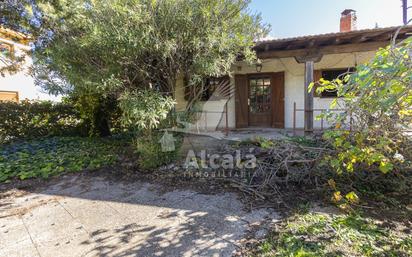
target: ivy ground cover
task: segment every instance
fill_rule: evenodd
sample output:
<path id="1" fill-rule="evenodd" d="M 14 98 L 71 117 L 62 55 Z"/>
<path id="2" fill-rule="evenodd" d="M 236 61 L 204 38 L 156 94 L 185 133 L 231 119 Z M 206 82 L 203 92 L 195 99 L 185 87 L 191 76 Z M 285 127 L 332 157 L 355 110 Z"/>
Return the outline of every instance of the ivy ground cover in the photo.
<path id="1" fill-rule="evenodd" d="M 16 178 L 21 180 L 31 178 L 47 178 L 65 172 L 78 172 L 86 169 L 91 170 L 114 164 L 119 158 L 119 153 L 125 145 L 125 140 L 117 138 L 95 138 L 73 137 L 50 137 L 2 145 L 0 147 L 0 182 L 6 182 Z"/>

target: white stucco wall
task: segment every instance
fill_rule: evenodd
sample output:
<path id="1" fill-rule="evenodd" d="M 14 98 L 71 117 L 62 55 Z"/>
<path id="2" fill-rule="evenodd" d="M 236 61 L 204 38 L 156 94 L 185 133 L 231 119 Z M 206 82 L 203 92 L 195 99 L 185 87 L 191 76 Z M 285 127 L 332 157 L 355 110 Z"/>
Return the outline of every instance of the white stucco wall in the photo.
<path id="1" fill-rule="evenodd" d="M 285 72 L 285 127 L 289 128 L 293 127 L 293 106 L 295 101 L 296 103 L 297 109 L 304 109 L 304 64 L 300 64 L 293 58 L 269 59 L 263 60 L 263 67 L 261 72 Z M 354 67 L 358 64 L 367 63 L 374 55 L 376 51 L 371 51 L 367 52 L 362 52 L 339 54 L 324 55 L 320 62 L 315 63 L 315 70 L 328 69 L 333 69 Z M 328 109 L 334 98 L 326 98 L 314 97 L 314 109 Z M 241 70 L 236 69 L 235 74 L 241 74 L 256 73 L 255 66 L 251 66 L 241 63 Z M 297 112 L 296 117 L 296 126 L 299 128 L 303 128 L 304 124 L 304 112 Z M 315 128 L 319 128 L 321 125 L 321 120 L 315 120 L 314 124 Z M 315 117 L 321 113 L 315 112 Z M 323 125 L 327 126 L 326 121 Z"/>
<path id="2" fill-rule="evenodd" d="M 263 64 L 262 73 L 267 72 L 285 72 L 285 128 L 293 128 L 293 106 L 296 101 L 297 109 L 304 109 L 304 64 L 298 64 L 292 56 L 291 58 L 264 59 Z M 369 61 L 374 55 L 376 51 L 369 51 L 367 52 L 362 52 L 339 54 L 324 55 L 321 61 L 315 64 L 315 70 L 326 69 L 333 69 L 353 67 L 357 64 L 361 64 Z M 241 62 L 233 67 L 233 75 L 238 74 L 247 74 L 256 73 L 255 66 Z M 326 98 L 314 97 L 314 109 L 328 109 L 334 98 Z M 233 98 L 228 103 L 228 122 L 230 128 L 235 128 L 235 102 Z M 177 92 L 178 109 L 183 110 L 186 103 L 184 100 L 184 91 L 181 83 L 178 83 Z M 303 128 L 304 124 L 304 112 L 297 112 L 296 117 L 296 124 L 297 128 Z M 205 109 L 214 110 L 220 105 L 216 102 L 215 104 L 209 102 Z M 211 115 L 206 123 L 210 124 L 216 124 L 217 117 Z M 321 120 L 315 120 L 314 124 L 315 128 L 320 128 L 321 124 Z M 225 127 L 224 119 L 223 118 L 218 127 Z M 232 76 L 230 84 L 234 85 L 234 80 Z M 324 127 L 329 125 L 324 121 Z M 315 116 L 319 115 L 319 112 L 315 112 Z"/>
<path id="3" fill-rule="evenodd" d="M 226 120 L 225 105 L 227 102 L 228 128 L 235 128 L 235 115 L 234 108 L 235 106 L 234 97 L 228 100 L 221 100 L 202 102 L 200 103 L 200 107 L 203 112 L 199 114 L 198 120 L 193 128 L 195 129 L 199 128 L 199 130 L 207 130 L 224 129 L 226 126 Z M 178 79 L 176 87 L 176 103 L 177 101 L 176 110 L 179 111 L 184 111 L 187 104 L 187 102 L 184 98 L 184 94 L 183 79 Z M 234 88 L 234 80 L 235 79 L 231 78 L 231 84 Z"/>
<path id="4" fill-rule="evenodd" d="M 19 95 L 19 99 L 22 100 L 28 99 L 31 100 L 43 100 L 60 101 L 61 97 L 52 96 L 46 93 L 39 87 L 35 86 L 34 79 L 28 73 L 28 68 L 32 65 L 32 61 L 29 56 L 25 55 L 25 62 L 22 70 L 12 75 L 6 73 L 5 77 L 0 76 L 0 91 L 17 91 Z M 8 43 L 12 43 L 14 46 L 15 55 L 19 56 L 24 55 L 23 49 L 28 49 L 28 46 L 23 45 L 15 43 L 11 41 L 2 39 L 2 42 Z"/>

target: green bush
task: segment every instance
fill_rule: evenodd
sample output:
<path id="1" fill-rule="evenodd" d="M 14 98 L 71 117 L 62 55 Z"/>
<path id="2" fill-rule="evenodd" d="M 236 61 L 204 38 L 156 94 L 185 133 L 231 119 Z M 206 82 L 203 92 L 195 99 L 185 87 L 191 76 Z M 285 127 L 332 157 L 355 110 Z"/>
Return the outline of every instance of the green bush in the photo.
<path id="1" fill-rule="evenodd" d="M 148 170 L 153 169 L 162 165 L 168 164 L 177 158 L 178 151 L 182 141 L 180 137 L 175 137 L 169 134 L 172 138 L 174 147 L 171 151 L 163 151 L 160 141 L 165 133 L 156 129 L 176 127 L 177 113 L 171 111 L 174 106 L 175 102 L 172 97 L 164 95 L 156 91 L 145 90 L 140 92 L 126 93 L 120 98 L 119 104 L 122 114 L 121 118 L 123 125 L 130 127 L 132 131 L 138 131 L 139 133 L 134 140 L 133 145 L 138 156 L 138 163 L 140 168 Z"/>
<path id="2" fill-rule="evenodd" d="M 77 172 L 86 169 L 94 169 L 113 164 L 118 160 L 117 152 L 119 154 L 120 147 L 124 145 L 125 141 L 120 139 L 108 138 L 67 137 L 51 137 L 16 143 L 7 144 L 0 146 L 0 182 L 6 181 L 13 178 L 24 179 L 40 177 L 45 178 L 64 172 Z"/>
<path id="3" fill-rule="evenodd" d="M 410 135 L 405 134 L 405 130 L 410 130 L 412 122 L 412 85 L 411 81 L 412 75 L 412 60 L 410 55 L 412 51 L 412 37 L 400 42 L 381 49 L 369 63 L 357 66 L 356 72 L 333 81 L 320 80 L 320 87 L 316 88 L 319 93 L 324 90 L 337 89 L 338 96 L 342 97 L 340 101 L 334 100 L 331 107 L 332 109 L 341 102 L 341 108 L 345 108 L 347 112 L 336 114 L 331 113 L 323 115 L 335 124 L 335 129 L 327 132 L 324 137 L 330 144 L 335 153 L 327 156 L 328 163 L 340 173 L 347 172 L 357 172 L 366 171 L 378 173 L 400 172 L 409 170 L 412 165 L 412 141 Z M 352 130 L 343 130 L 350 127 Z"/>
<path id="4" fill-rule="evenodd" d="M 122 120 L 124 125 L 134 127 L 143 130 L 150 130 L 158 128 L 160 123 L 168 117 L 168 115 L 176 103 L 172 97 L 164 95 L 158 92 L 149 90 L 140 91 L 131 93 L 128 92 L 120 97 L 119 106 L 122 112 Z"/>
<path id="5" fill-rule="evenodd" d="M 160 142 L 164 133 L 159 131 L 160 132 L 154 132 L 147 136 L 142 136 L 135 139 L 133 143 L 135 150 L 138 155 L 138 163 L 140 168 L 145 169 L 152 169 L 164 165 L 168 164 L 175 160 L 178 156 L 178 153 L 182 143 L 182 136 L 173 134 L 174 140 L 175 150 L 166 152 L 162 151 L 162 146 Z"/>
<path id="6" fill-rule="evenodd" d="M 90 136 L 99 136 L 104 137 L 113 134 L 118 134 L 127 131 L 126 127 L 122 126 L 120 116 L 121 118 L 121 112 L 119 108 L 117 99 L 113 96 L 104 96 L 97 94 L 90 93 L 88 94 L 73 94 L 63 100 L 64 102 L 74 107 L 78 112 L 80 117 L 87 128 L 87 134 Z"/>
<path id="7" fill-rule="evenodd" d="M 84 124 L 80 118 L 79 113 L 70 105 L 61 103 L 24 101 L 19 103 L 9 102 L 0 102 L 0 143 L 3 143 L 11 141 L 15 139 L 27 139 L 45 136 L 61 136 L 59 135 L 71 136 L 83 134 L 87 134 Z"/>

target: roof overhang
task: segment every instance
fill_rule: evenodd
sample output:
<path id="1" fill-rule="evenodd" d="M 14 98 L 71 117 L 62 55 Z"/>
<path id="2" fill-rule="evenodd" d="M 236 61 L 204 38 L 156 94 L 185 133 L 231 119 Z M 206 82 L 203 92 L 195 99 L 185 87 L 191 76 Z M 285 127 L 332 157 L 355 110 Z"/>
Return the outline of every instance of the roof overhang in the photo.
<path id="1" fill-rule="evenodd" d="M 278 58 L 302 56 L 306 56 L 320 54 L 329 54 L 355 52 L 369 51 L 376 50 L 389 44 L 389 41 L 393 38 L 400 27 L 391 27 L 387 28 L 382 28 L 333 33 L 298 37 L 281 39 L 257 42 L 255 49 L 259 58 Z M 402 40 L 412 35 L 412 26 L 406 26 L 401 28 L 397 36 L 397 40 Z"/>

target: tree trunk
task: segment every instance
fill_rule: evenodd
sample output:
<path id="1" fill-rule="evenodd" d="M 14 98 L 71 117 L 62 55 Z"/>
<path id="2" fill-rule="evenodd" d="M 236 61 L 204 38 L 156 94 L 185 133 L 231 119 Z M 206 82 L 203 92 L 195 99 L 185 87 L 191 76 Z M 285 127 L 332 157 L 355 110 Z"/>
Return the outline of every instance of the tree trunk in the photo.
<path id="1" fill-rule="evenodd" d="M 95 115 L 94 125 L 95 129 L 99 136 L 104 137 L 110 136 L 111 135 L 110 128 L 106 113 L 105 112 L 97 111 L 97 112 Z"/>
<path id="2" fill-rule="evenodd" d="M 109 121 L 110 114 L 106 105 L 105 100 L 101 100 L 97 109 L 94 115 L 94 127 L 95 133 L 102 137 L 106 137 L 111 135 Z"/>

